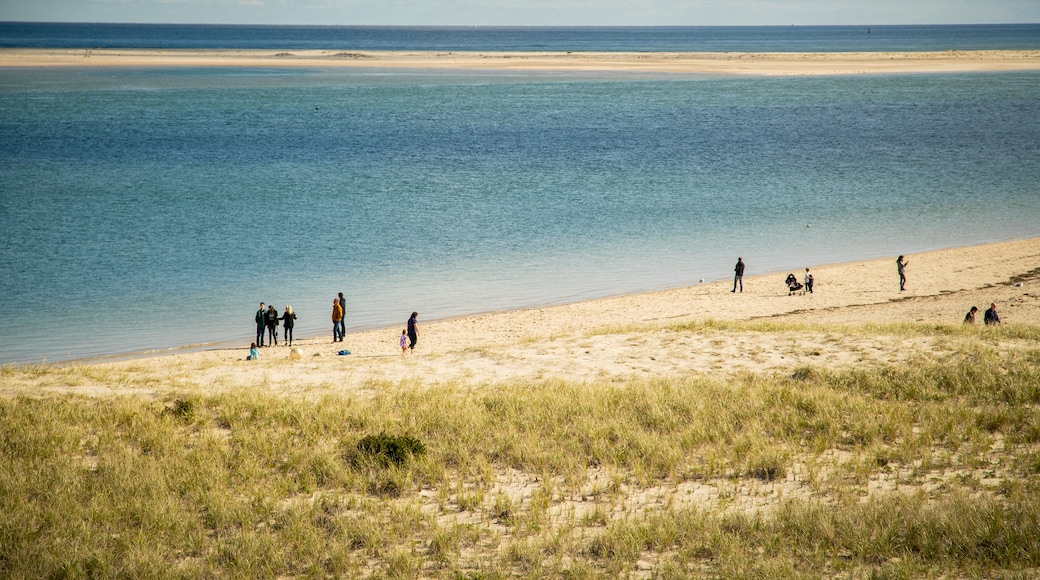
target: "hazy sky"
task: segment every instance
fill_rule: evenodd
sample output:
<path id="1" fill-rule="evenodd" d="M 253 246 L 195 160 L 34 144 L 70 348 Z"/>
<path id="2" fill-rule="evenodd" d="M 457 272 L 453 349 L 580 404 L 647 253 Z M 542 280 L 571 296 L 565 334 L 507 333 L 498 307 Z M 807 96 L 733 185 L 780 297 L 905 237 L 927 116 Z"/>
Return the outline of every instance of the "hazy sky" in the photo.
<path id="1" fill-rule="evenodd" d="M 1040 0 L 0 0 L 0 21 L 32 21 L 243 24 L 410 25 L 743 25 L 1033 23 L 1040 22 Z"/>

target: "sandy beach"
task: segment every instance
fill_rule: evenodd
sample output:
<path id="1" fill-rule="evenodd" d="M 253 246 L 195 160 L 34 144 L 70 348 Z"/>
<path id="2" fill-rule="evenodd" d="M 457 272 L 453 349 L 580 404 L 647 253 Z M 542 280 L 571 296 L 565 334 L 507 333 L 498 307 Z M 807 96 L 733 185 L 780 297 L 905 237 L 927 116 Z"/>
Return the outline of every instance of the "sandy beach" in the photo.
<path id="1" fill-rule="evenodd" d="M 28 49 L 0 49 L 0 67 L 356 67 L 435 69 L 578 71 L 595 71 L 768 76 L 980 72 L 1040 70 L 1040 51 L 1031 50 L 1013 51 L 984 50 L 976 51 L 845 53 L 686 53 L 514 52 L 353 51 L 307 50 L 280 51 L 260 50 Z"/>
<path id="2" fill-rule="evenodd" d="M 499 312 L 428 323 L 420 312 L 420 340 L 414 353 L 401 356 L 399 327 L 348 334 L 344 343 L 331 343 L 331 336 L 294 341 L 304 356 L 294 361 L 285 345 L 263 348 L 261 360 L 247 362 L 248 340 L 240 348 L 191 352 L 121 361 L 84 362 L 92 372 L 77 373 L 75 384 L 64 383 L 58 374 L 40 378 L 34 373 L 9 369 L 0 393 L 5 396 L 67 392 L 99 396 L 127 392 L 148 396 L 179 389 L 199 389 L 209 393 L 240 387 L 260 387 L 283 394 L 351 393 L 361 395 L 394 385 L 486 385 L 517 380 L 558 378 L 586 382 L 623 382 L 636 377 L 671 377 L 692 374 L 726 376 L 741 373 L 787 373 L 804 365 L 820 365 L 833 368 L 905 361 L 920 353 L 934 354 L 943 348 L 941 339 L 903 339 L 898 332 L 866 332 L 868 325 L 911 323 L 959 325 L 970 306 L 979 306 L 978 326 L 982 327 L 982 312 L 994 302 L 1005 325 L 1040 325 L 1040 238 L 942 250 L 907 256 L 907 291 L 899 292 L 895 258 L 812 267 L 816 291 L 789 295 L 783 281 L 787 272 L 756 274 L 754 256 L 745 256 L 744 292 L 731 293 L 731 280 L 551 307 Z M 753 325 L 771 321 L 792 323 L 805 329 L 791 332 L 756 332 Z M 120 376 L 134 378 L 133 383 L 154 385 L 154 390 L 122 389 Z M 351 355 L 337 355 L 341 349 L 350 349 Z"/>

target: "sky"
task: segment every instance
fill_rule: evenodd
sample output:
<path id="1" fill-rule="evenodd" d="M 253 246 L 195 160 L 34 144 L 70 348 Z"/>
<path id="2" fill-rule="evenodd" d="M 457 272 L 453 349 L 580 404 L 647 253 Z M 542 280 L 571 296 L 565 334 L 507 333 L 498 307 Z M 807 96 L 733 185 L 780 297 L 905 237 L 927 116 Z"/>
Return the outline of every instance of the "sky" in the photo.
<path id="1" fill-rule="evenodd" d="M 724 25 L 925 24 L 1040 23 L 1040 0 L 0 0 L 0 21 L 116 22 L 133 23 L 245 24 L 348 25 L 524 25 L 528 26 L 635 25 Z"/>

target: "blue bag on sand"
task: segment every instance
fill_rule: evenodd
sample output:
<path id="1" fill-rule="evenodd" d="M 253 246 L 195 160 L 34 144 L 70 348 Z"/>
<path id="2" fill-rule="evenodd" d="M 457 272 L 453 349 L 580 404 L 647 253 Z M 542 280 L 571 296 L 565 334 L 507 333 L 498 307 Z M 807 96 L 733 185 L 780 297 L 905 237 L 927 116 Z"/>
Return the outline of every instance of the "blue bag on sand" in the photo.
<path id="1" fill-rule="evenodd" d="M 342 350 L 338 352 L 338 355 L 349 355 L 352 353 L 348 350 Z"/>

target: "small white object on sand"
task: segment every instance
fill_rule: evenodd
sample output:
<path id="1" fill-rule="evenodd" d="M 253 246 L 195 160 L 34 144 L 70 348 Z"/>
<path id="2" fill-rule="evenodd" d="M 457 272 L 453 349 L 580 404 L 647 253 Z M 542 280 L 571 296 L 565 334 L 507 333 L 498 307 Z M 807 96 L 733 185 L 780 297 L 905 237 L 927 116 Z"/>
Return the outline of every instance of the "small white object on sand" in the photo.
<path id="1" fill-rule="evenodd" d="M 292 347 L 289 353 L 289 358 L 293 360 L 298 360 L 302 359 L 303 355 L 303 350 L 299 347 Z"/>

